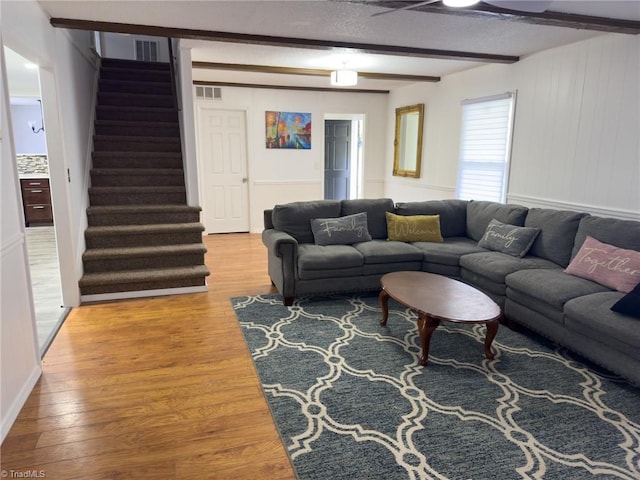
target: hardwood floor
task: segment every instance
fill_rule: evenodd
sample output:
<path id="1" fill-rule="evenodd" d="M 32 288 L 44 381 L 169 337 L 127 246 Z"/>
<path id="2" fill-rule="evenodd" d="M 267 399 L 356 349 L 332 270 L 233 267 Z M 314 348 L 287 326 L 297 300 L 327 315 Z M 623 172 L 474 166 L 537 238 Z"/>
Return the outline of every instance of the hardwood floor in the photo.
<path id="1" fill-rule="evenodd" d="M 0 468 L 9 471 L 43 471 L 49 479 L 99 479 L 296 479 L 264 399 L 255 370 L 230 303 L 230 297 L 274 292 L 266 271 L 266 251 L 256 233 L 205 236 L 207 248 L 206 262 L 211 271 L 208 293 L 140 299 L 82 306 L 72 310 L 43 360 L 43 374 L 1 447 Z"/>
<path id="2" fill-rule="evenodd" d="M 55 233 L 53 226 L 27 227 L 25 231 L 33 293 L 38 341 L 41 353 L 45 352 L 59 327 L 69 310 L 62 306 L 62 300 L 60 274 L 57 252 Z"/>

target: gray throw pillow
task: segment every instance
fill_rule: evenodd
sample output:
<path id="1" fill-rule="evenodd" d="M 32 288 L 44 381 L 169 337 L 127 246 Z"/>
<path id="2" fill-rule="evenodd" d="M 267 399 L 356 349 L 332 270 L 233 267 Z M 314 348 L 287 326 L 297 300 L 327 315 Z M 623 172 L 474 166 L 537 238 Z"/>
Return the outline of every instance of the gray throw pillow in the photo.
<path id="1" fill-rule="evenodd" d="M 363 212 L 356 214 L 334 218 L 320 218 L 311 220 L 311 227 L 316 245 L 348 245 L 373 240 L 368 230 L 367 221 L 367 214 Z"/>
<path id="2" fill-rule="evenodd" d="M 523 257 L 528 252 L 540 231 L 540 228 L 530 227 L 521 227 L 503 223 L 495 219 L 492 219 L 486 229 L 485 233 L 478 244 L 481 247 L 511 255 L 517 257 Z"/>

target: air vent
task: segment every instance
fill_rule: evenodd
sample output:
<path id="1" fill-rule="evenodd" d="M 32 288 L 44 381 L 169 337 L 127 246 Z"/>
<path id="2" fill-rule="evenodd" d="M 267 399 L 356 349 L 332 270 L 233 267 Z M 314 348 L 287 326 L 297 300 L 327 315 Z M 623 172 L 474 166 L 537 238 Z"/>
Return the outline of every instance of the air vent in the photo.
<path id="1" fill-rule="evenodd" d="M 206 100 L 221 100 L 222 98 L 221 87 L 203 86 L 196 86 L 196 98 Z"/>
<path id="2" fill-rule="evenodd" d="M 141 40 L 135 40 L 135 59 L 139 61 L 156 62 L 158 61 L 159 41 Z"/>

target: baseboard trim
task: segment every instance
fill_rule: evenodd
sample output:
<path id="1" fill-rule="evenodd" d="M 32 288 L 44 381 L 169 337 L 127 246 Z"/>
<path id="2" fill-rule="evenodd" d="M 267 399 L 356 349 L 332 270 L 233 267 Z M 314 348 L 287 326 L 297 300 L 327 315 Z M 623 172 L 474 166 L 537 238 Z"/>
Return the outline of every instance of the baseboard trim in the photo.
<path id="1" fill-rule="evenodd" d="M 82 295 L 80 299 L 82 304 L 88 303 L 103 302 L 115 300 L 142 298 L 158 296 L 164 296 L 186 294 L 207 292 L 209 288 L 205 285 L 204 286 L 184 287 L 167 289 L 147 290 L 141 291 L 121 292 L 101 294 Z"/>
<path id="2" fill-rule="evenodd" d="M 0 443 L 2 443 L 6 437 L 36 384 L 42 373 L 41 366 L 37 365 L 24 383 L 19 393 L 13 401 L 4 418 L 2 418 Z"/>
<path id="3" fill-rule="evenodd" d="M 593 215 L 617 218 L 625 220 L 631 220 L 640 221 L 640 213 L 629 210 L 619 210 L 603 207 L 546 199 L 521 195 L 508 195 L 508 203 L 520 203 L 527 207 L 548 208 L 564 210 L 570 210 L 588 213 Z"/>

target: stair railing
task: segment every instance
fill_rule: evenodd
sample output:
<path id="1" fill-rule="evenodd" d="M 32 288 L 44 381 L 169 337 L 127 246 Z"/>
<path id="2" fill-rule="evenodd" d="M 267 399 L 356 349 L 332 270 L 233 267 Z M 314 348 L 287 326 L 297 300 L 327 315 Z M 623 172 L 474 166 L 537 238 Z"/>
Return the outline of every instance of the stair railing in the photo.
<path id="1" fill-rule="evenodd" d="M 175 60 L 173 50 L 173 45 L 172 38 L 167 38 L 168 42 L 169 56 L 169 62 L 171 78 L 173 102 L 173 107 L 177 110 L 179 109 L 178 106 L 177 87 L 176 82 L 176 73 Z"/>

